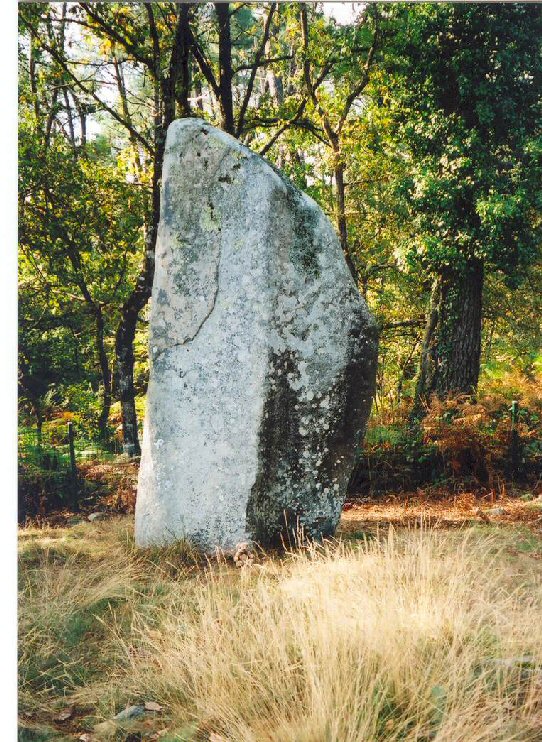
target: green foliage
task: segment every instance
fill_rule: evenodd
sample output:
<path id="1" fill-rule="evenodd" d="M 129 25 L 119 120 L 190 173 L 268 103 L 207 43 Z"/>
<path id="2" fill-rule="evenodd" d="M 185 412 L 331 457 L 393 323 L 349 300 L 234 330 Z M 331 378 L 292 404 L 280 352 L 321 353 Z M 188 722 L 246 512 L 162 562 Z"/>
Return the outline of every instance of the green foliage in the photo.
<path id="1" fill-rule="evenodd" d="M 536 378 L 540 344 L 540 227 L 542 159 L 540 112 L 542 13 L 536 4 L 455 5 L 451 3 L 368 5 L 351 24 L 338 25 L 317 5 L 307 6 L 308 40 L 303 45 L 299 3 L 284 3 L 277 7 L 240 136 L 254 151 L 261 151 L 337 220 L 336 164 L 344 168 L 347 246 L 359 273 L 359 285 L 380 325 L 380 356 L 371 445 L 396 445 L 414 395 L 428 297 L 434 275 L 447 266 L 458 272 L 471 256 L 485 264 L 482 384 L 500 379 L 510 365 L 529 379 Z M 115 335 L 125 302 L 135 284 L 145 249 L 144 234 L 152 218 L 153 148 L 163 133 L 156 129 L 178 16 L 174 4 L 113 3 L 67 4 L 65 17 L 60 3 L 24 3 L 19 10 L 20 173 L 20 225 L 19 386 L 23 424 L 46 428 L 62 412 L 72 412 L 81 445 L 95 446 L 106 413 L 110 448 L 114 448 L 121 424 L 119 394 L 113 383 Z M 234 115 L 239 116 L 270 5 L 230 4 Z M 190 6 L 190 28 L 217 81 L 220 77 L 217 16 L 212 3 Z M 193 113 L 221 126 L 220 105 L 192 50 L 189 59 Z M 134 383 L 140 420 L 148 378 L 147 317 L 141 315 L 136 334 Z M 304 65 L 308 62 L 318 101 L 308 94 Z M 341 115 L 352 91 L 360 88 L 341 124 Z M 365 63 L 376 39 L 364 86 Z"/>
<path id="2" fill-rule="evenodd" d="M 542 176 L 540 146 L 542 56 L 539 51 L 542 35 L 542 14 L 539 7 L 519 4 L 484 6 L 479 5 L 425 4 L 415 7 L 399 5 L 390 10 L 390 16 L 405 29 L 395 35 L 386 50 L 389 86 L 388 106 L 393 117 L 395 142 L 409 163 L 406 185 L 408 216 L 415 228 L 416 239 L 404 247 L 409 265 L 436 271 L 475 257 L 507 274 L 516 284 L 524 267 L 539 255 L 540 237 L 536 215 L 540 208 L 540 190 L 535 186 Z"/>
<path id="3" fill-rule="evenodd" d="M 142 238 L 144 203 L 142 191 L 130 185 L 116 169 L 91 157 L 77 156 L 61 141 L 54 140 L 45 151 L 38 138 L 22 123 L 20 130 L 20 319 L 19 325 L 20 383 L 22 402 L 35 410 L 51 392 L 50 402 L 81 413 L 86 429 L 96 433 L 100 404 L 100 388 L 103 383 L 98 341 L 102 342 L 106 357 L 112 352 L 114 333 L 120 310 L 129 290 L 131 277 L 137 269 L 137 255 Z"/>

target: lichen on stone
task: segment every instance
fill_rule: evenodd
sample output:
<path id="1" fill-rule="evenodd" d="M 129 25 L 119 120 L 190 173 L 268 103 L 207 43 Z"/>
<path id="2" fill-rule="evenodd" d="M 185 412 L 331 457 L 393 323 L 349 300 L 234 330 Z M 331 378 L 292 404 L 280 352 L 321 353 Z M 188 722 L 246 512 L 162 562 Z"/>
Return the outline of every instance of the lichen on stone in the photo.
<path id="1" fill-rule="evenodd" d="M 334 229 L 319 207 L 268 163 L 228 135 L 194 118 L 174 122 L 168 131 L 163 173 L 162 206 L 150 318 L 151 367 L 136 511 L 136 540 L 139 545 L 166 543 L 179 538 L 188 538 L 206 550 L 230 549 L 240 542 L 290 543 L 300 527 L 309 538 L 331 536 L 337 524 L 355 454 L 369 412 L 376 370 L 376 327 L 350 276 Z"/>

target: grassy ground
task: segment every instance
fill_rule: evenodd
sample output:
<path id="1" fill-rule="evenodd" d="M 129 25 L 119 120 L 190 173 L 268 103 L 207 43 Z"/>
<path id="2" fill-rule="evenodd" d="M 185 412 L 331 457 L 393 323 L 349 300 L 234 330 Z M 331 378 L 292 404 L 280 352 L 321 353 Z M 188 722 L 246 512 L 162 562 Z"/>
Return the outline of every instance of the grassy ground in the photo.
<path id="1" fill-rule="evenodd" d="M 307 548 L 279 558 L 261 556 L 241 570 L 225 560 L 199 563 L 186 547 L 140 553 L 133 548 L 131 516 L 66 527 L 25 528 L 20 531 L 20 740 L 182 740 L 227 742 L 369 742 L 403 740 L 454 742 L 542 740 L 542 539 L 534 527 L 472 517 L 469 524 L 450 529 L 384 526 L 368 505 L 346 511 L 339 540 L 322 548 Z M 127 706 L 147 703 L 159 704 L 133 721 L 112 723 L 112 717 Z"/>

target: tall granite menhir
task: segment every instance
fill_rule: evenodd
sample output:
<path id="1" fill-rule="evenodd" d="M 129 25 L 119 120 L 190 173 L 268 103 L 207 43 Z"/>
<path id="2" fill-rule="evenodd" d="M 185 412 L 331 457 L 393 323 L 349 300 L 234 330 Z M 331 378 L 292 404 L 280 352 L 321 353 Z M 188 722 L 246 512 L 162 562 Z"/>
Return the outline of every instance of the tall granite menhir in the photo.
<path id="1" fill-rule="evenodd" d="M 255 541 L 265 546 L 292 540 L 292 529 L 317 538 L 335 533 L 356 451 L 364 431 L 374 389 L 377 349 L 376 326 L 351 277 L 332 225 L 317 205 L 265 161 L 230 136 L 195 118 L 174 121 L 168 129 L 163 172 L 162 202 L 150 320 L 150 348 L 151 368 L 136 509 L 136 542 L 143 547 L 188 538 L 206 551 L 232 548 L 241 541 Z"/>

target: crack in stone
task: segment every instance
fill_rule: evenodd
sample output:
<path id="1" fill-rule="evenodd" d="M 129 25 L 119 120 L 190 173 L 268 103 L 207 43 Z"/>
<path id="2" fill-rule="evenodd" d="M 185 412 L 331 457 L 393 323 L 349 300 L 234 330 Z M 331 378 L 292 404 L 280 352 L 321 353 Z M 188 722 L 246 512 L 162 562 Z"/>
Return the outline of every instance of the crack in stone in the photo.
<path id="1" fill-rule="evenodd" d="M 171 345 L 157 352 L 153 357 L 153 363 L 159 360 L 163 354 L 172 350 L 177 347 L 181 347 L 195 340 L 213 312 L 215 308 L 220 286 L 220 266 L 222 255 L 222 247 L 220 244 L 215 273 L 215 286 L 216 286 L 213 297 L 211 301 L 211 305 L 208 311 L 193 334 L 188 336 L 182 341 Z"/>
<path id="2" fill-rule="evenodd" d="M 220 264 L 222 256 L 222 244 L 220 241 L 215 273 L 215 289 L 210 308 L 192 335 L 187 337 L 181 342 L 175 343 L 157 352 L 153 357 L 153 363 L 159 360 L 163 354 L 177 347 L 181 347 L 194 340 L 198 335 L 214 310 L 219 291 L 220 273 Z M 229 154 L 230 156 L 230 151 L 226 150 L 213 172 L 213 177 L 215 180 Z M 194 142 L 204 130 L 203 128 L 190 139 L 190 145 Z"/>

